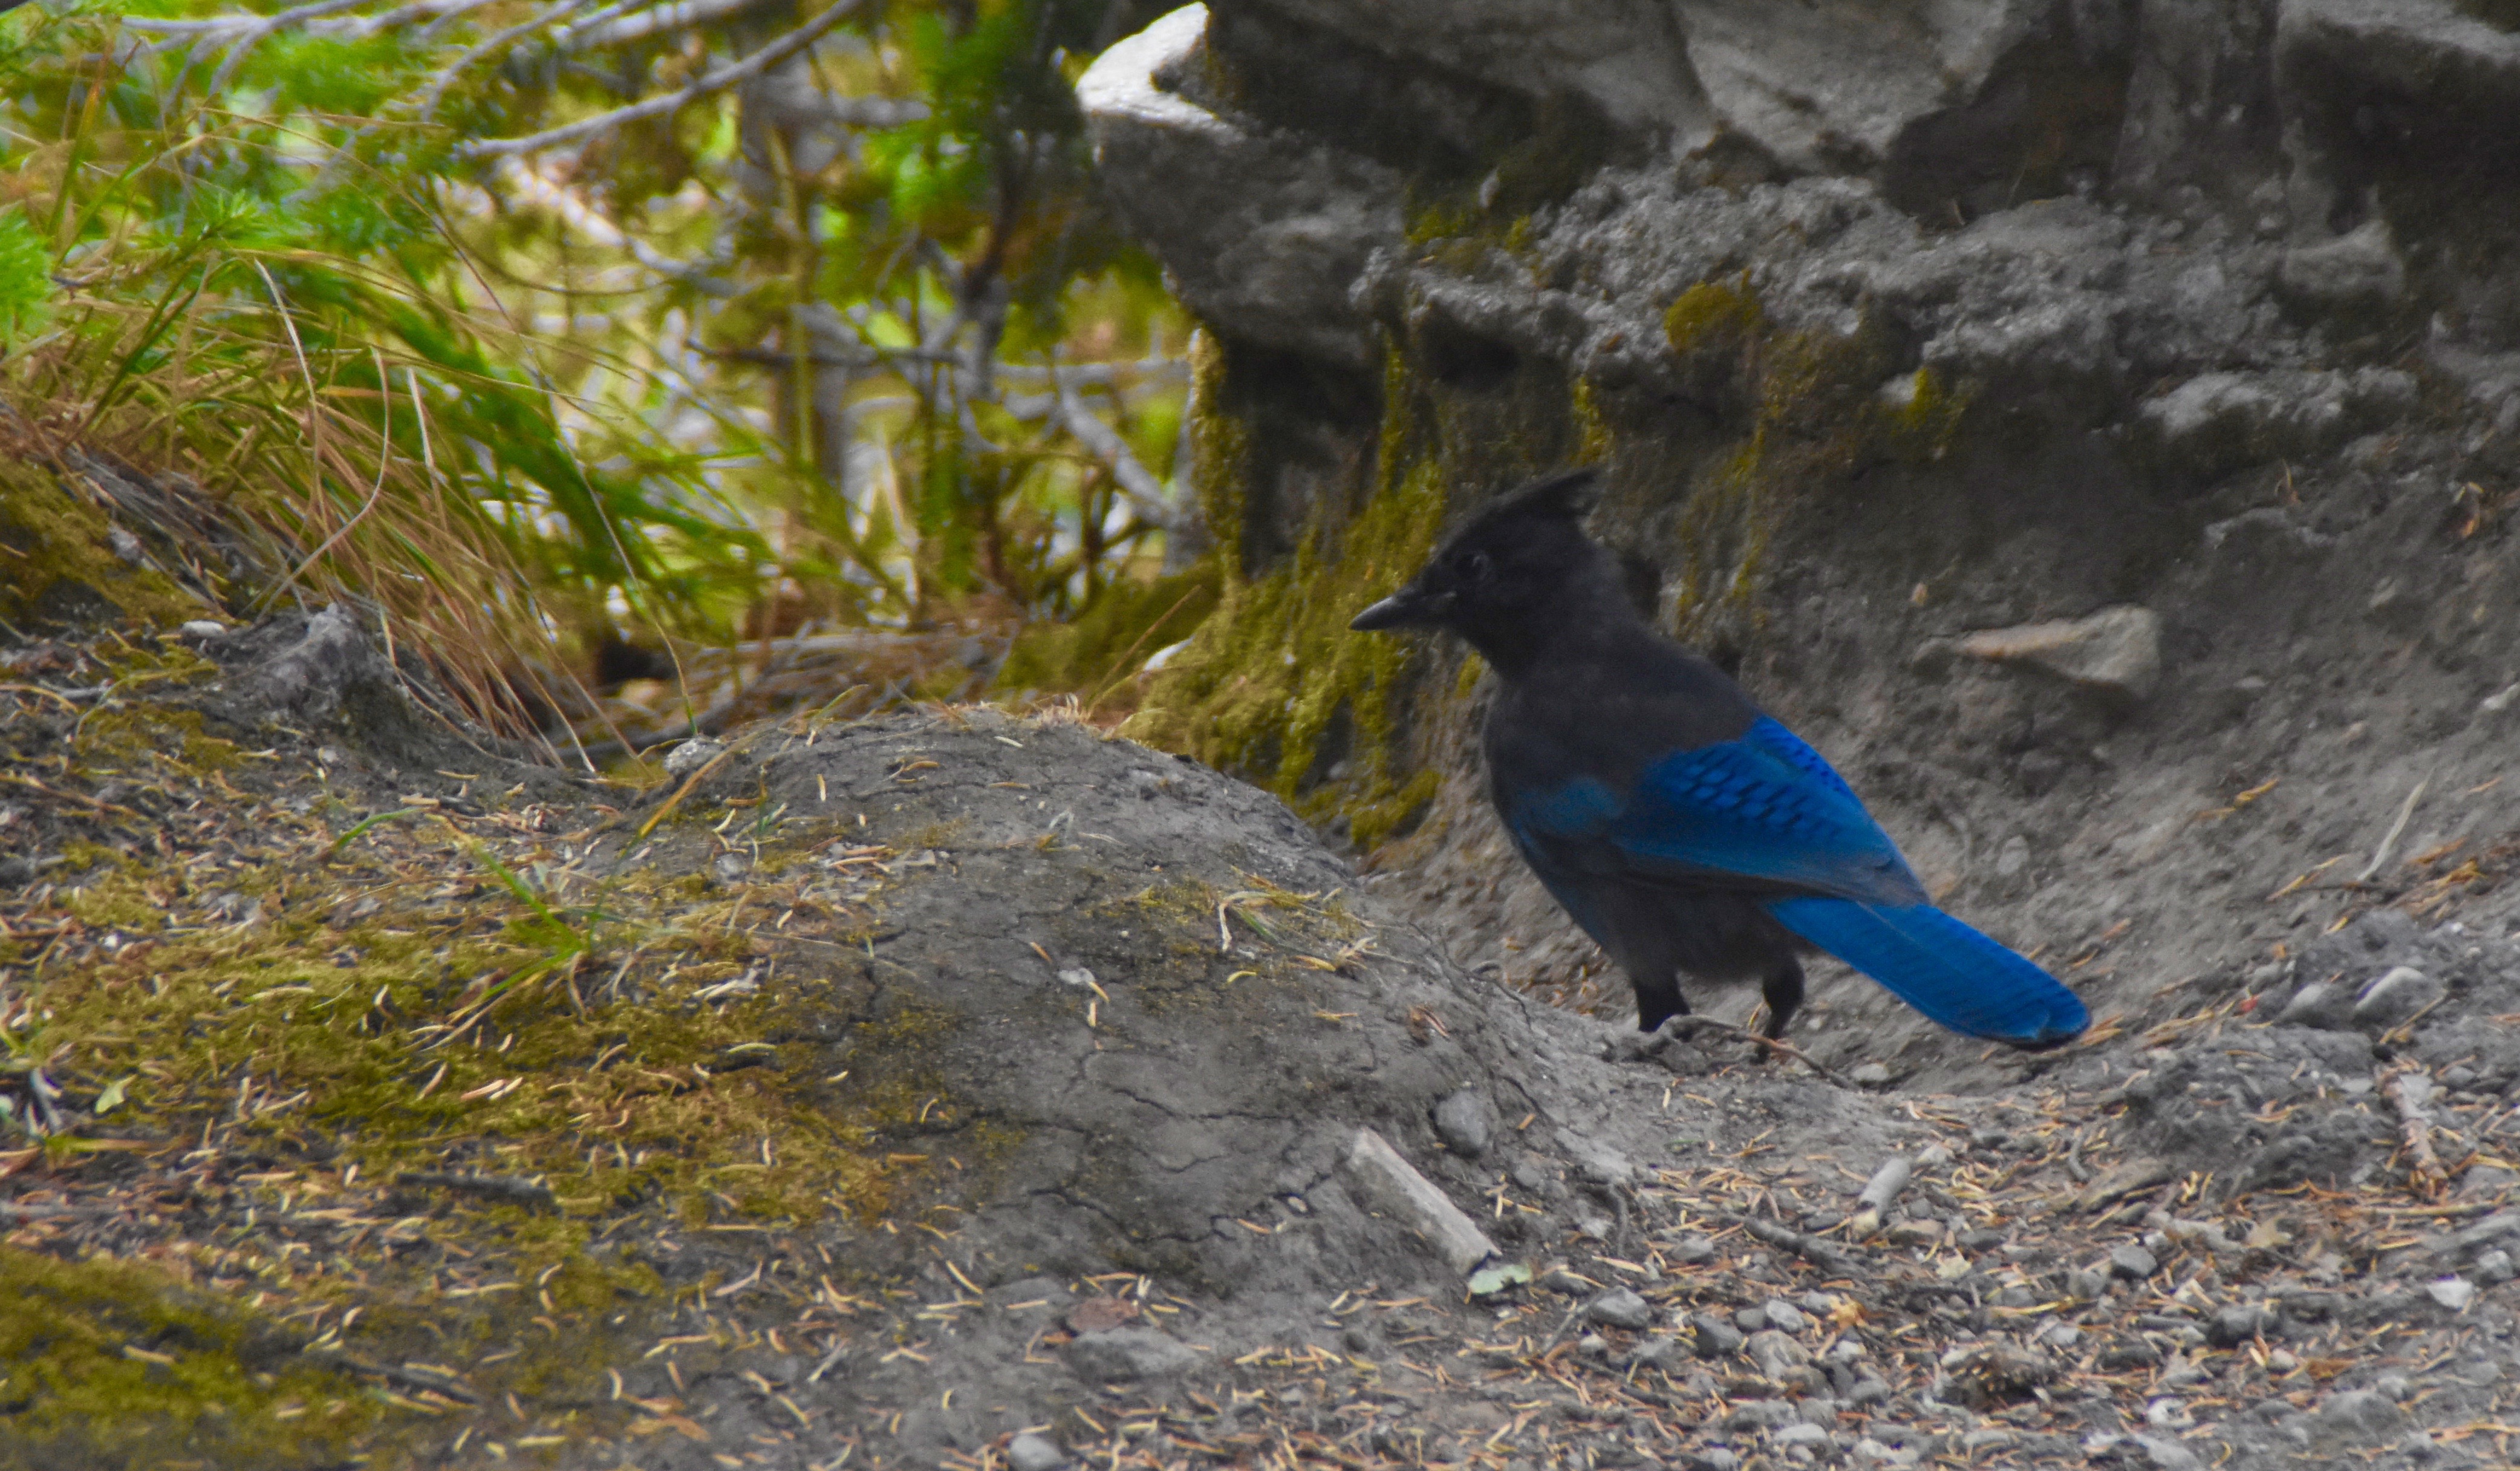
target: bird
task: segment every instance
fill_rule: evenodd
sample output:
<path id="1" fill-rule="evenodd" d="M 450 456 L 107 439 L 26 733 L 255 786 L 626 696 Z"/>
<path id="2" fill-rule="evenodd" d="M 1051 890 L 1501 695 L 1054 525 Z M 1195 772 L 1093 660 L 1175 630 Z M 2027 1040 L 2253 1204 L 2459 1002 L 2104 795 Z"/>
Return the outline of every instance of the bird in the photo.
<path id="1" fill-rule="evenodd" d="M 1436 628 L 1462 636 L 1500 678 L 1481 740 L 1491 801 L 1517 852 L 1571 918 L 1623 969 L 1634 989 L 1642 1033 L 1690 1012 L 1679 981 L 1760 982 L 1768 1013 L 1756 1034 L 1779 1042 L 1804 996 L 1803 954 L 1831 953 L 1948 1030 L 2032 1051 L 2064 1045 L 2089 1027 L 2085 1003 L 2037 964 L 1937 908 L 1893 841 L 1832 766 L 1711 662 L 1659 632 L 1630 598 L 1619 562 L 1582 529 L 1598 488 L 1590 468 L 1548 476 L 1504 495 L 1445 540 L 1405 586 L 1353 618 L 1356 631 Z"/>

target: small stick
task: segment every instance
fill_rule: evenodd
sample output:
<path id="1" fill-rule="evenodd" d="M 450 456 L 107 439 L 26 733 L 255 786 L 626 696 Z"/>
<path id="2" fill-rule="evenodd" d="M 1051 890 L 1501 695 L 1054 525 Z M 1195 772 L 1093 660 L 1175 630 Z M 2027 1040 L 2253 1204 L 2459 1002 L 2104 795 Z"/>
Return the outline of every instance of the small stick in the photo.
<path id="1" fill-rule="evenodd" d="M 1780 1054 L 1800 1062 L 1826 1080 L 1849 1091 L 1861 1091 L 1851 1081 L 1795 1047 L 1748 1029 L 1693 1014 L 1671 1017 L 1662 1025 L 1665 1030 L 1677 1028 L 1687 1032 L 1708 1031 L 1747 1039 L 1775 1054 Z"/>
<path id="2" fill-rule="evenodd" d="M 2408 825 L 2415 807 L 2429 786 L 2429 776 L 2418 782 L 2406 799 L 2394 823 L 2388 830 L 2368 865 L 2355 878 L 2357 883 L 2367 882 L 2381 872 Z"/>

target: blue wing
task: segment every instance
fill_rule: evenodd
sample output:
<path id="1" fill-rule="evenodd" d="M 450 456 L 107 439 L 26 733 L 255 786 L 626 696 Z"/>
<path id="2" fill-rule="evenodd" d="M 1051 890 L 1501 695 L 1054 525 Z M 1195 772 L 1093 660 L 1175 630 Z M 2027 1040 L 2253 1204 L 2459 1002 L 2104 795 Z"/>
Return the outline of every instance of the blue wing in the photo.
<path id="1" fill-rule="evenodd" d="M 1928 904 L 1879 905 L 1826 897 L 1789 897 L 1769 901 L 1765 907 L 1787 929 L 1865 973 L 1932 1020 L 1965 1034 L 2034 1048 L 2058 1045 L 2082 1034 L 2091 1022 L 2085 1003 L 2036 964 Z"/>
<path id="2" fill-rule="evenodd" d="M 1647 767 L 1625 796 L 1595 777 L 1582 777 L 1513 800 L 1508 819 L 1527 855 L 1547 854 L 1554 865 L 1620 872 L 1638 878 L 1781 888 L 1886 903 L 1921 902 L 1922 890 L 1892 843 L 1845 783 L 1817 753 L 1773 718 L 1762 716 L 1741 737 L 1669 755 Z"/>

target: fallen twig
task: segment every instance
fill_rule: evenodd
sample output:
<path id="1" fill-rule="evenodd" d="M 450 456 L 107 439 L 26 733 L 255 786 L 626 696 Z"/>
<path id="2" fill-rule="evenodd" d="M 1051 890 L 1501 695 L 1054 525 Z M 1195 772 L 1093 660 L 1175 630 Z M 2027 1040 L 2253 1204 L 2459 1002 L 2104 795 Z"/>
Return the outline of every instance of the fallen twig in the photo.
<path id="1" fill-rule="evenodd" d="M 1684 1015 L 1668 1019 L 1663 1025 L 1663 1029 L 1678 1029 L 1682 1032 L 1713 1032 L 1745 1039 L 1776 1054 L 1780 1054 L 1800 1062 L 1820 1077 L 1842 1088 L 1852 1091 L 1860 1091 L 1851 1080 L 1793 1046 L 1749 1029 L 1699 1016 Z"/>

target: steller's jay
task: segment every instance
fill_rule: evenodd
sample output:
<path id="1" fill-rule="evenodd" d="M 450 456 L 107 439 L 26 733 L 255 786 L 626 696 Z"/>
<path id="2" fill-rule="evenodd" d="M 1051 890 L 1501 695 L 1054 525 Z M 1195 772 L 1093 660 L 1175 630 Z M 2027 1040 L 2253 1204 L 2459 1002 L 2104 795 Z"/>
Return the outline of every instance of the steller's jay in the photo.
<path id="1" fill-rule="evenodd" d="M 1432 625 L 1462 634 L 1504 681 L 1483 731 L 1492 801 L 1522 856 L 1568 913 L 1624 970 L 1636 990 L 1641 1031 L 1689 1010 L 1677 979 L 1761 980 L 1769 1014 L 1762 1034 L 1779 1039 L 1805 992 L 1798 952 L 1822 949 L 1866 974 L 1947 1029 L 2034 1050 L 2065 1044 L 2089 1026 L 2086 1005 L 2040 967 L 1936 908 L 1893 843 L 1830 765 L 1709 662 L 1658 634 L 1629 601 L 1613 558 L 1580 529 L 1594 476 L 1582 469 L 1537 482 L 1509 495 L 1453 535 L 1408 584 L 1352 621 L 1358 631 Z"/>

